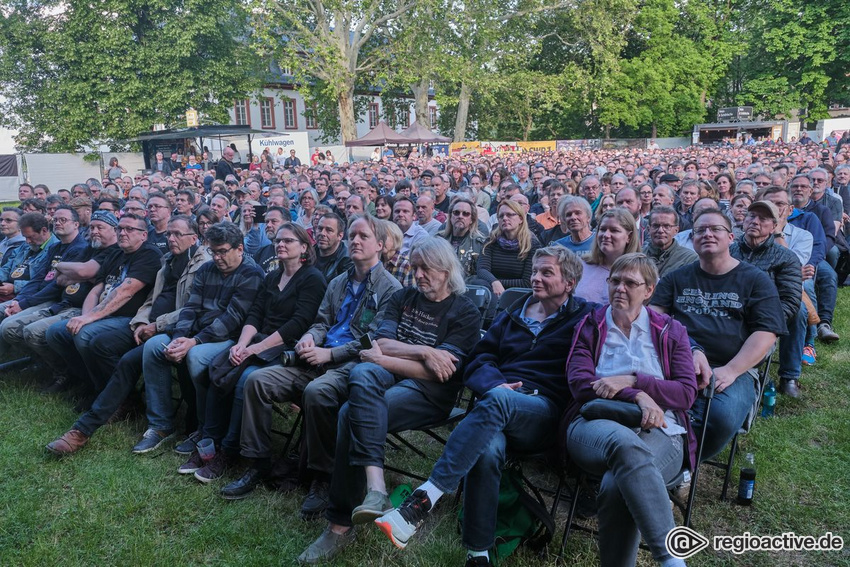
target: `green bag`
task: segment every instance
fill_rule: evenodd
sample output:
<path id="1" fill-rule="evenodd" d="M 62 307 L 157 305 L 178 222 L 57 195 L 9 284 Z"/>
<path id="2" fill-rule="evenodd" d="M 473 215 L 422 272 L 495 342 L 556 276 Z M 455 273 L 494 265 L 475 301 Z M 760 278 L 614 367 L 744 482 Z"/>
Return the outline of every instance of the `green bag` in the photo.
<path id="1" fill-rule="evenodd" d="M 552 540 L 555 530 L 555 523 L 539 491 L 527 481 L 518 462 L 508 462 L 502 472 L 500 484 L 495 539 L 495 559 L 503 559 L 509 556 L 521 545 L 525 545 L 534 551 L 541 551 Z M 464 510 L 461 507 L 458 517 L 462 524 Z"/>

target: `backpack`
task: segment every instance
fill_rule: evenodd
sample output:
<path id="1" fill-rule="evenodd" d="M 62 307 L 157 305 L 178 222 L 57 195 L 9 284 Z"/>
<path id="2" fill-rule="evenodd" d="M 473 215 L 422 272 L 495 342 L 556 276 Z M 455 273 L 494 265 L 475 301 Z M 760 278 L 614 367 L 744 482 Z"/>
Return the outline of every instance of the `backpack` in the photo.
<path id="1" fill-rule="evenodd" d="M 555 523 L 539 491 L 524 476 L 519 462 L 509 461 L 502 471 L 499 492 L 495 540 L 495 553 L 497 561 L 511 555 L 521 544 L 536 552 L 541 552 L 552 539 L 555 531 Z M 462 523 L 464 510 L 462 508 L 457 516 Z"/>

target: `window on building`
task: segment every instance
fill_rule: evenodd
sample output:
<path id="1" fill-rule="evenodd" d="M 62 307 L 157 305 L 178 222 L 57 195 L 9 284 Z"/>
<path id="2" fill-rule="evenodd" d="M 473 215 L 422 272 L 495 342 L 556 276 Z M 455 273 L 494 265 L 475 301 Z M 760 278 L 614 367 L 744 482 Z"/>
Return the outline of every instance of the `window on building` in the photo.
<path id="1" fill-rule="evenodd" d="M 296 101 L 293 99 L 287 98 L 283 99 L 284 119 L 284 127 L 287 129 L 297 129 L 297 120 Z"/>
<path id="2" fill-rule="evenodd" d="M 405 106 L 399 109 L 398 115 L 397 126 L 401 126 L 402 128 L 406 128 L 410 126 L 410 112 L 409 107 Z"/>
<path id="3" fill-rule="evenodd" d="M 317 116 L 318 113 L 317 108 L 317 104 L 313 103 L 309 108 L 305 108 L 306 129 L 318 129 Z"/>
<path id="4" fill-rule="evenodd" d="M 371 103 L 369 107 L 369 113 L 368 117 L 369 123 L 369 128 L 373 129 L 378 126 L 379 118 L 379 107 L 378 103 Z"/>
<path id="5" fill-rule="evenodd" d="M 435 130 L 437 127 L 437 109 L 433 106 L 428 106 L 429 116 L 429 121 L 430 129 Z"/>
<path id="6" fill-rule="evenodd" d="M 267 97 L 260 99 L 260 107 L 261 127 L 265 129 L 275 129 L 274 110 L 274 98 Z"/>
<path id="7" fill-rule="evenodd" d="M 246 100 L 235 101 L 234 114 L 235 125 L 250 125 L 249 101 L 246 98 Z"/>

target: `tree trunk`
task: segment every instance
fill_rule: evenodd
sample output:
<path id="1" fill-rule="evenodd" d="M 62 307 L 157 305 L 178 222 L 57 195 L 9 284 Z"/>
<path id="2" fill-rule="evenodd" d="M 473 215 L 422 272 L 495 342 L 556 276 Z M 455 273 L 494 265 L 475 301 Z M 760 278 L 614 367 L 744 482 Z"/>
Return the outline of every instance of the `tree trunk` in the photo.
<path id="1" fill-rule="evenodd" d="M 654 121 L 652 124 L 651 133 L 651 137 L 652 139 L 656 139 L 657 137 L 657 125 Z"/>
<path id="2" fill-rule="evenodd" d="M 610 132 L 611 126 L 610 124 L 606 124 L 604 128 L 604 135 L 605 139 L 610 139 Z"/>
<path id="3" fill-rule="evenodd" d="M 414 110 L 417 123 L 430 130 L 430 123 L 428 106 L 429 98 L 428 100 L 429 83 L 428 79 L 423 78 L 420 82 L 411 86 L 411 89 L 414 95 Z"/>
<path id="4" fill-rule="evenodd" d="M 347 142 L 357 139 L 356 120 L 354 109 L 354 87 L 352 82 L 351 86 L 347 85 L 338 95 L 338 104 L 340 120 L 341 135 L 343 145 Z"/>
<path id="5" fill-rule="evenodd" d="M 531 131 L 533 127 L 533 118 L 530 114 L 525 122 L 523 130 L 523 141 L 528 141 L 529 136 Z"/>
<path id="6" fill-rule="evenodd" d="M 454 132 L 454 142 L 461 142 L 465 140 L 469 106 L 471 94 L 471 89 L 465 80 L 461 85 Z"/>

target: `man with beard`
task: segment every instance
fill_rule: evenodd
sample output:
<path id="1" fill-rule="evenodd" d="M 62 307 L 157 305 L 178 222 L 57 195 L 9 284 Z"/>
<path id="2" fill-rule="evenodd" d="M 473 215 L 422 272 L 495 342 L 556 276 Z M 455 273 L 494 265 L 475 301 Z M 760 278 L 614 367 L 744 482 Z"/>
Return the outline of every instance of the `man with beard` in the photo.
<path id="1" fill-rule="evenodd" d="M 319 220 L 315 235 L 316 261 L 315 266 L 323 275 L 328 282 L 332 281 L 335 277 L 348 271 L 353 265 L 343 241 L 345 234 L 345 222 L 339 217 L 332 213 L 326 213 Z"/>

